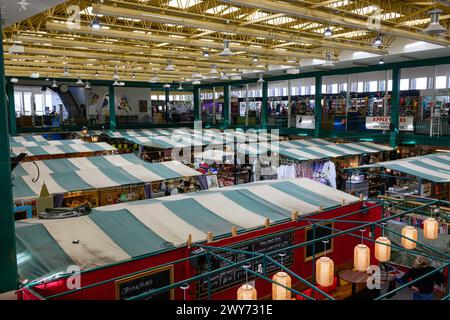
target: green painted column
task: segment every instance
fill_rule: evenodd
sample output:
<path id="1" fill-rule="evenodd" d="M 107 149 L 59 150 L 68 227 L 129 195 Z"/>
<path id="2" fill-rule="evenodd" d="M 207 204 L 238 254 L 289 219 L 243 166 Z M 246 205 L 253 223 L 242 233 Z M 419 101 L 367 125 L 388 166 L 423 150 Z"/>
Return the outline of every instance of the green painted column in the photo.
<path id="1" fill-rule="evenodd" d="M 314 136 L 316 137 L 320 137 L 322 120 L 322 78 L 323 77 L 319 76 L 315 78 L 315 106 L 314 110 L 315 116 L 315 127 Z"/>
<path id="2" fill-rule="evenodd" d="M 109 123 L 111 132 L 116 130 L 116 122 L 115 103 L 115 88 L 113 85 L 109 85 Z"/>
<path id="3" fill-rule="evenodd" d="M 268 128 L 267 127 L 267 116 L 268 96 L 268 81 L 266 81 L 262 83 L 262 94 L 261 113 L 261 127 L 264 129 Z"/>
<path id="4" fill-rule="evenodd" d="M 224 126 L 224 131 L 230 124 L 230 109 L 231 105 L 230 94 L 230 87 L 231 86 L 228 85 L 224 86 L 224 122 L 223 120 Z"/>
<path id="5" fill-rule="evenodd" d="M 399 112 L 400 94 L 400 90 L 401 68 L 394 68 L 392 71 L 392 83 L 391 106 L 391 116 L 390 123 L 391 121 L 390 130 L 390 146 L 395 149 L 398 145 L 399 129 Z"/>
<path id="6" fill-rule="evenodd" d="M 8 108 L 6 100 L 5 75 L 2 32 L 0 34 L 0 293 L 11 291 L 18 288 L 15 230 L 15 225 L 13 209 L 13 201 L 10 162 L 10 153 L 8 117 Z"/>
<path id="7" fill-rule="evenodd" d="M 9 130 L 11 135 L 16 135 L 17 133 L 16 117 L 15 113 L 15 109 L 14 88 L 14 84 L 10 82 L 8 82 L 6 86 L 6 93 L 8 97 L 8 101 L 9 119 Z"/>
<path id="8" fill-rule="evenodd" d="M 194 121 L 198 121 L 201 120 L 200 113 L 200 88 L 198 87 L 194 87 L 193 99 L 194 109 Z"/>

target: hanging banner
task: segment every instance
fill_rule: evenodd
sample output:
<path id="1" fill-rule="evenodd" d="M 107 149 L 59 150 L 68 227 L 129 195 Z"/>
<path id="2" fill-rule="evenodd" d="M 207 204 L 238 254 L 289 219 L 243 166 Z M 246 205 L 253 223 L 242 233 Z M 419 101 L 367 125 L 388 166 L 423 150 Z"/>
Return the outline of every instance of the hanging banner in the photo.
<path id="1" fill-rule="evenodd" d="M 370 130 L 389 130 L 390 122 L 390 117 L 385 117 L 379 116 L 381 117 L 366 117 L 366 128 Z M 414 121 L 413 117 L 400 117 L 399 120 L 399 131 L 414 131 L 414 124 L 413 126 Z"/>
<path id="2" fill-rule="evenodd" d="M 315 116 L 297 115 L 296 118 L 296 128 L 305 129 L 314 129 L 315 127 Z"/>

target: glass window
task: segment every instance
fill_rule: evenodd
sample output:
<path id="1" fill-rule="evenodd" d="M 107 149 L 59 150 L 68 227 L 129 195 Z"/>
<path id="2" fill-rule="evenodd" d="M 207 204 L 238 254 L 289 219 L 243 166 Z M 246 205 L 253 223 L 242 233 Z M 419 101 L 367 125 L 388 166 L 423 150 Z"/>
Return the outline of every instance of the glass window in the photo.
<path id="1" fill-rule="evenodd" d="M 14 92 L 14 96 L 15 110 L 16 114 L 22 114 L 23 112 L 23 108 L 22 93 L 20 92 L 16 92 L 15 94 Z"/>
<path id="2" fill-rule="evenodd" d="M 378 81 L 370 81 L 368 84 L 368 88 L 369 92 L 376 92 L 378 89 Z"/>
<path id="3" fill-rule="evenodd" d="M 27 115 L 32 115 L 32 103 L 31 99 L 32 97 L 32 93 L 28 92 L 24 92 L 23 94 L 24 104 L 24 114 Z"/>
<path id="4" fill-rule="evenodd" d="M 338 84 L 336 83 L 337 84 L 332 84 L 331 87 L 331 93 L 335 94 L 338 93 Z"/>
<path id="5" fill-rule="evenodd" d="M 357 85 L 357 92 L 364 92 L 364 83 L 362 82 L 358 82 Z"/>
<path id="6" fill-rule="evenodd" d="M 50 112 L 54 111 L 53 110 L 53 107 L 52 94 L 49 92 L 48 91 L 45 95 L 45 105 L 48 109 L 49 107 Z"/>
<path id="7" fill-rule="evenodd" d="M 44 106 L 43 95 L 41 94 L 35 94 L 34 96 L 36 111 L 35 109 L 35 114 L 38 115 L 43 115 L 44 113 Z"/>
<path id="8" fill-rule="evenodd" d="M 420 77 L 422 78 L 418 78 L 414 79 L 412 89 L 417 90 L 423 90 L 427 89 L 427 77 Z"/>
<path id="9" fill-rule="evenodd" d="M 393 80 L 388 80 L 388 91 L 392 91 L 393 85 Z"/>
<path id="10" fill-rule="evenodd" d="M 437 76 L 435 82 L 435 89 L 442 89 L 447 88 L 447 77 L 445 76 Z"/>
<path id="11" fill-rule="evenodd" d="M 323 84 L 322 87 L 322 94 L 326 94 L 327 92 L 327 86 Z"/>
<path id="12" fill-rule="evenodd" d="M 400 90 L 409 90 L 409 84 L 410 80 L 408 79 L 401 79 L 400 82 Z"/>

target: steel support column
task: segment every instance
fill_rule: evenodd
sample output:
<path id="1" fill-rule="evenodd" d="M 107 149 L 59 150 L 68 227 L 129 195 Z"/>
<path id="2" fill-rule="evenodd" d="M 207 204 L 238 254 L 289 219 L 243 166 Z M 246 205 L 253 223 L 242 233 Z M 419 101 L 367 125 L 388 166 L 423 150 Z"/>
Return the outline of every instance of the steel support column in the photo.
<path id="1" fill-rule="evenodd" d="M 230 87 L 229 85 L 225 85 L 224 88 L 224 107 L 223 105 L 224 111 L 224 131 L 229 126 L 231 121 L 230 120 L 231 115 L 230 110 L 231 105 L 230 94 Z"/>
<path id="2" fill-rule="evenodd" d="M 267 127 L 267 118 L 268 98 L 268 82 L 266 81 L 262 83 L 262 94 L 261 113 L 261 127 L 264 129 L 268 128 Z"/>
<path id="3" fill-rule="evenodd" d="M 318 75 L 315 79 L 315 106 L 314 110 L 315 118 L 315 127 L 314 136 L 316 137 L 320 137 L 321 128 L 322 122 L 322 77 Z"/>
<path id="4" fill-rule="evenodd" d="M 3 34 L 0 32 L 0 293 L 15 290 L 18 286 L 15 232 L 15 223 L 13 209 L 13 201 L 10 162 L 10 153 L 8 117 L 8 106 L 6 100 L 5 75 L 3 47 Z"/>
<path id="5" fill-rule="evenodd" d="M 113 85 L 109 85 L 109 122 L 111 132 L 116 130 L 116 122 L 115 103 L 115 88 Z"/>
<path id="6" fill-rule="evenodd" d="M 8 111 L 9 119 L 9 131 L 11 135 L 16 135 L 17 133 L 16 117 L 15 110 L 14 86 L 14 84 L 10 82 L 9 81 L 6 85 L 6 94 L 8 98 L 8 107 L 9 113 Z"/>
<path id="7" fill-rule="evenodd" d="M 193 97 L 194 111 L 194 121 L 198 121 L 201 120 L 200 109 L 201 111 L 200 104 L 200 88 L 198 87 L 194 87 Z"/>
<path id="8" fill-rule="evenodd" d="M 401 68 L 394 68 L 392 71 L 392 88 L 391 103 L 390 136 L 390 146 L 395 149 L 398 145 L 399 129 L 399 112 L 400 94 L 400 90 Z"/>

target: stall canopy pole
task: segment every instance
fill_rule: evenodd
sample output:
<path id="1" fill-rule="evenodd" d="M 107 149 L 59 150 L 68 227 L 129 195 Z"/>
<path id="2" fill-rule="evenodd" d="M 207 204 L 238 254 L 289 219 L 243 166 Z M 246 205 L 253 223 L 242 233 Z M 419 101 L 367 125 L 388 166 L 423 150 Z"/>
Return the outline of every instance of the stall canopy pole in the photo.
<path id="1" fill-rule="evenodd" d="M 109 119 L 110 129 L 111 131 L 115 131 L 116 129 L 116 123 L 115 104 L 115 88 L 113 85 L 109 85 Z"/>
<path id="2" fill-rule="evenodd" d="M 194 87 L 193 97 L 194 111 L 194 121 L 198 121 L 201 120 L 200 115 L 200 89 L 197 85 L 196 87 Z"/>
<path id="3" fill-rule="evenodd" d="M 230 87 L 231 86 L 228 85 L 224 86 L 224 107 L 223 105 L 224 111 L 224 125 L 223 129 L 226 130 L 230 123 L 230 116 L 231 118 L 230 109 Z"/>
<path id="4" fill-rule="evenodd" d="M 5 78 L 3 44 L 3 33 L 0 33 L 0 293 L 11 291 L 17 289 L 18 280 L 17 275 L 17 267 L 15 237 L 15 226 L 13 208 L 13 203 L 12 186 L 10 164 L 10 146 L 9 141 L 8 110 L 6 101 Z M 1 10 L 0 12 L 0 21 L 1 19 Z"/>
<path id="5" fill-rule="evenodd" d="M 261 113 L 261 127 L 264 129 L 268 128 L 267 127 L 267 118 L 268 98 L 268 81 L 266 81 L 262 83 L 262 94 Z"/>
<path id="6" fill-rule="evenodd" d="M 17 133 L 16 117 L 15 110 L 14 88 L 14 84 L 10 82 L 6 84 L 6 88 L 8 100 L 9 118 L 9 126 L 10 130 L 9 130 L 11 135 L 16 135 Z"/>
<path id="7" fill-rule="evenodd" d="M 399 114 L 400 92 L 400 87 L 401 69 L 395 67 L 392 71 L 393 84 L 392 86 L 391 109 L 390 130 L 391 128 L 390 135 L 390 146 L 395 149 L 396 149 L 398 145 L 399 127 Z"/>
<path id="8" fill-rule="evenodd" d="M 322 77 L 318 75 L 315 79 L 315 111 L 314 109 L 315 117 L 315 129 L 314 136 L 316 137 L 320 137 L 321 128 L 322 116 Z"/>

